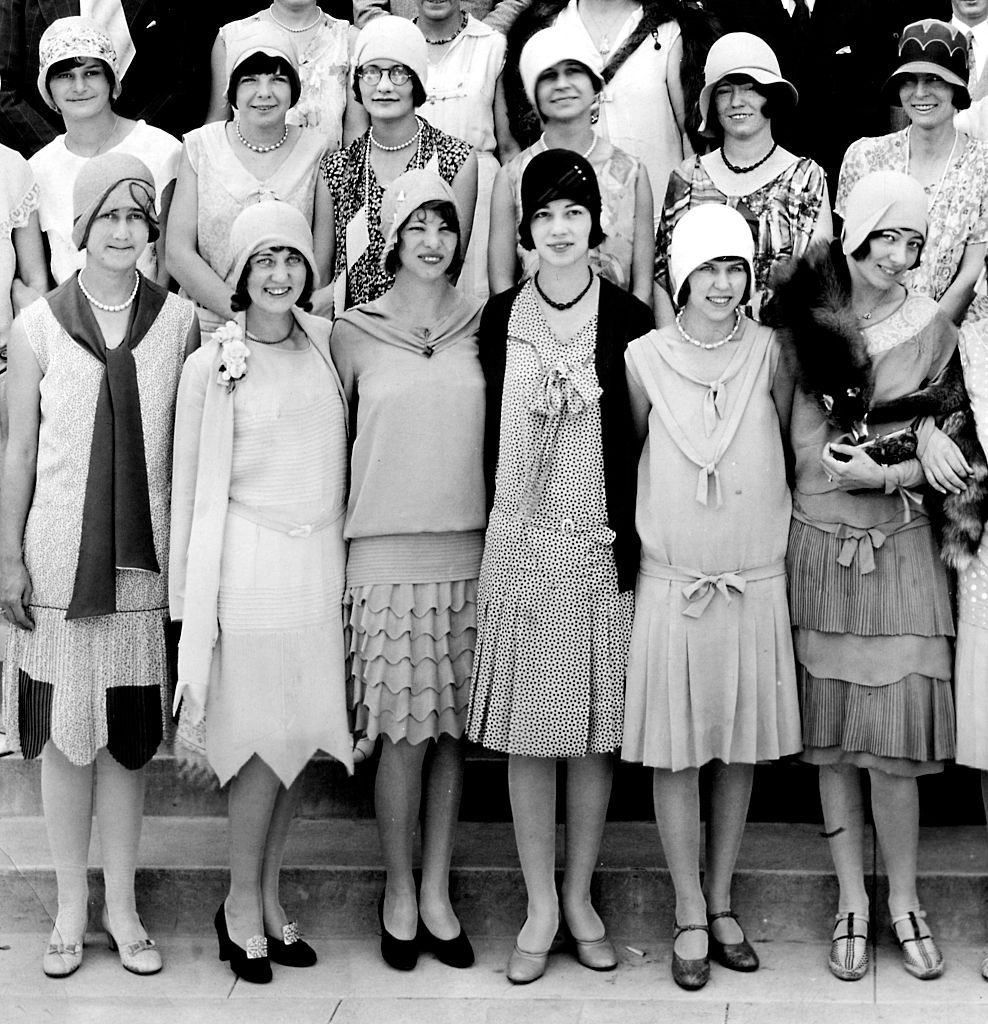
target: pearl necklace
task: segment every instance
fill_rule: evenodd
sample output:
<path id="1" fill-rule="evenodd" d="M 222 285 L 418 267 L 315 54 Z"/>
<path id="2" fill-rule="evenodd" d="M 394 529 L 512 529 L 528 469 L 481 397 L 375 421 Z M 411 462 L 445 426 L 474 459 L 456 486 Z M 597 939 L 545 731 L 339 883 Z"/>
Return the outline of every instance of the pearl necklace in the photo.
<path id="1" fill-rule="evenodd" d="M 753 164 L 744 167 L 732 164 L 727 158 L 722 146 L 720 153 L 723 162 L 728 169 L 736 174 L 746 174 L 756 169 L 766 163 L 776 150 L 779 144 L 773 142 L 773 144 L 769 151 L 763 157 Z"/>
<path id="2" fill-rule="evenodd" d="M 422 122 L 416 114 L 417 130 L 406 142 L 391 146 L 380 143 L 374 136 L 372 126 L 369 130 L 369 140 L 375 147 L 385 152 L 397 152 L 407 148 L 413 144 L 418 142 L 422 133 Z"/>
<path id="3" fill-rule="evenodd" d="M 559 311 L 564 311 L 569 309 L 576 305 L 589 291 L 594 282 L 594 276 L 593 271 L 588 269 L 588 281 L 585 287 L 571 300 L 562 302 L 558 302 L 550 298 L 542 289 L 539 284 L 537 272 L 533 278 L 533 282 L 536 290 L 541 299 L 545 302 L 552 308 Z"/>
<path id="4" fill-rule="evenodd" d="M 82 273 L 80 272 L 77 278 L 78 285 L 84 296 L 90 304 L 99 309 L 106 312 L 113 313 L 124 311 L 130 307 L 136 298 L 140 283 L 140 274 L 135 270 L 135 279 L 133 288 L 129 297 L 125 302 L 116 305 L 103 303 L 95 298 L 86 288 L 82 279 Z"/>
<path id="5" fill-rule="evenodd" d="M 279 27 L 290 33 L 299 34 L 309 31 L 314 28 L 322 22 L 322 12 L 318 10 L 315 20 L 307 26 L 296 28 L 288 25 L 280 21 L 274 14 L 273 3 L 268 12 L 271 20 Z"/>
<path id="6" fill-rule="evenodd" d="M 259 146 L 252 143 L 245 138 L 241 131 L 239 117 L 234 122 L 234 126 L 236 134 L 241 144 L 253 152 L 260 154 L 265 154 L 277 150 L 287 141 L 289 133 L 289 125 L 285 124 L 283 135 L 279 141 L 273 144 L 265 146 Z"/>
<path id="7" fill-rule="evenodd" d="M 245 331 L 246 337 L 253 342 L 265 345 L 278 345 L 288 340 L 294 331 L 294 322 L 285 336 L 279 339 L 264 339 L 256 336 L 248 330 Z"/>
<path id="8" fill-rule="evenodd" d="M 435 46 L 445 45 L 455 40 L 463 31 L 467 27 L 468 15 L 463 11 L 460 24 L 453 34 L 443 38 L 435 39 L 425 36 L 425 40 L 427 44 Z M 419 19 L 416 17 L 412 19 L 413 24 L 418 25 Z"/>
<path id="9" fill-rule="evenodd" d="M 596 132 L 593 132 L 593 137 L 590 145 L 582 155 L 584 159 L 588 160 L 596 145 L 598 140 L 598 136 Z M 545 140 L 545 134 L 544 131 L 539 140 L 544 150 L 548 150 L 550 148 Z"/>
<path id="10" fill-rule="evenodd" d="M 675 317 L 675 323 L 681 337 L 690 344 L 701 349 L 710 350 L 719 348 L 733 340 L 741 326 L 744 317 L 739 307 L 735 309 L 735 323 L 730 333 L 724 338 L 712 343 L 705 343 L 691 336 L 683 327 L 681 322 L 685 309 L 681 310 Z"/>

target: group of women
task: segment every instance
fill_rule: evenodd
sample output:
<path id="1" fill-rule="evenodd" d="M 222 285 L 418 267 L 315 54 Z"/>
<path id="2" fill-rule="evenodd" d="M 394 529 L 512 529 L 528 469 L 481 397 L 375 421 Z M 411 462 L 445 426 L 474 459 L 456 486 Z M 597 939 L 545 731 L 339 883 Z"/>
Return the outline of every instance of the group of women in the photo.
<path id="1" fill-rule="evenodd" d="M 419 23 L 383 15 L 355 34 L 305 2 L 281 1 L 222 30 L 214 51 L 213 120 L 178 143 L 112 112 L 119 79 L 108 34 L 82 17 L 54 22 L 42 42 L 39 88 L 67 125 L 30 171 L 11 176 L 6 274 L 15 308 L 6 381 L 9 428 L 0 499 L 0 607 L 11 628 L 4 661 L 4 712 L 11 745 L 43 761 L 42 786 L 59 902 L 43 970 L 57 978 L 79 969 L 88 919 L 87 859 L 94 805 L 107 882 L 102 924 L 125 969 L 151 975 L 163 962 L 138 913 L 134 890 L 146 765 L 159 745 L 171 699 L 165 625 L 181 621 L 174 700 L 180 739 L 229 789 L 230 888 L 214 919 L 220 958 L 247 982 L 317 961 L 279 897 L 279 875 L 304 766 L 320 749 L 352 769 L 379 749 L 375 801 L 386 880 L 379 907 L 383 959 L 410 970 L 424 951 L 459 969 L 475 960 L 449 894 L 466 737 L 508 757 L 508 786 L 528 909 L 506 972 L 519 985 L 541 977 L 560 934 L 584 967 L 610 971 L 619 959 L 591 897 L 616 755 L 652 767 L 656 820 L 676 894 L 672 978 L 685 989 L 705 985 L 711 961 L 751 972 L 760 962 L 732 908 L 732 884 L 756 763 L 798 755 L 816 765 L 840 894 L 829 969 L 847 981 L 867 973 L 871 911 L 864 879 L 862 769 L 889 878 L 889 917 L 908 972 L 931 979 L 944 969 L 916 890 L 917 778 L 954 757 L 988 773 L 988 715 L 980 691 L 988 601 L 978 522 L 961 572 L 955 730 L 953 620 L 946 576 L 921 488 L 963 498 L 982 452 L 952 437 L 935 404 L 959 361 L 976 419 L 983 419 L 987 340 L 975 287 L 988 242 L 988 148 L 953 129 L 953 114 L 969 101 L 964 40 L 939 21 L 907 26 L 887 95 L 911 120 L 906 132 L 853 146 L 842 173 L 836 243 L 822 169 L 773 142 L 772 115 L 799 99 L 764 41 L 738 32 L 712 44 L 695 112 L 669 76 L 668 105 L 679 147 L 664 194 L 650 175 L 657 159 L 621 136 L 613 48 L 629 69 L 640 24 L 681 47 L 673 25 L 637 9 L 619 26 L 583 23 L 577 0 L 524 40 L 516 68 L 543 135 L 519 152 L 498 80 L 505 42 L 449 4 L 423 4 Z M 567 767 L 565 870 L 555 886 L 556 765 Z M 700 769 L 711 766 L 704 874 L 700 875 Z M 716 148 L 686 158 L 691 116 Z M 413 871 L 413 840 L 421 818 L 421 879 Z"/>

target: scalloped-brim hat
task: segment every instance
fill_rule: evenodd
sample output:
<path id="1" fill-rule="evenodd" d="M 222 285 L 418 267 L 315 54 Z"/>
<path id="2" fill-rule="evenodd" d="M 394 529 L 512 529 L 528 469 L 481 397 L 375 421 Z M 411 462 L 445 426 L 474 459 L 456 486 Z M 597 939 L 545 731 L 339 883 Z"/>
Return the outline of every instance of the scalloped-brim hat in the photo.
<path id="1" fill-rule="evenodd" d="M 58 111 L 47 85 L 47 76 L 51 68 L 60 61 L 79 57 L 97 59 L 103 62 L 109 67 L 112 77 L 112 100 L 118 99 L 121 92 L 117 53 L 110 35 L 96 22 L 80 16 L 71 16 L 54 20 L 44 32 L 39 43 L 39 72 L 37 80 L 37 88 L 44 102 L 53 110 Z"/>
<path id="2" fill-rule="evenodd" d="M 777 56 L 767 42 L 752 33 L 734 32 L 721 37 L 710 47 L 704 69 L 705 83 L 699 98 L 699 106 L 702 122 L 699 130 L 701 134 L 709 136 L 714 134 L 709 125 L 710 103 L 714 91 L 721 81 L 730 76 L 746 77 L 763 86 L 782 86 L 790 95 L 794 106 L 798 101 L 798 92 L 791 82 L 782 77 Z"/>
<path id="3" fill-rule="evenodd" d="M 968 41 L 965 34 L 948 23 L 933 19 L 927 19 L 906 25 L 901 37 L 899 47 L 899 65 L 883 86 L 883 92 L 891 105 L 900 106 L 899 88 L 903 76 L 920 73 L 931 74 L 963 91 L 961 96 L 955 95 L 955 108 L 964 109 L 971 104 L 968 86 Z"/>

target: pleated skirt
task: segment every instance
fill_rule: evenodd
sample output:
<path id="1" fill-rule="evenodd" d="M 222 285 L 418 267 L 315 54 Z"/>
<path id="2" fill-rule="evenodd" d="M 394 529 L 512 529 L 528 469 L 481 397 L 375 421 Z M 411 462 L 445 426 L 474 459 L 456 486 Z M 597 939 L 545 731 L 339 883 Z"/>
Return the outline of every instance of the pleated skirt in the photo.
<path id="1" fill-rule="evenodd" d="M 955 697 L 957 713 L 957 762 L 984 771 L 988 771 L 988 568 L 977 556 L 958 576 L 958 622 L 955 667 Z"/>
<path id="2" fill-rule="evenodd" d="M 909 777 L 941 771 L 943 760 L 954 756 L 955 718 L 950 681 L 949 642 L 953 629 L 947 578 L 925 518 L 887 536 L 874 553 L 874 570 L 862 573 L 858 555 L 848 566 L 837 561 L 847 542 L 830 533 L 793 518 L 788 555 L 791 612 L 799 658 L 798 672 L 805 761 L 816 764 L 848 763 Z"/>

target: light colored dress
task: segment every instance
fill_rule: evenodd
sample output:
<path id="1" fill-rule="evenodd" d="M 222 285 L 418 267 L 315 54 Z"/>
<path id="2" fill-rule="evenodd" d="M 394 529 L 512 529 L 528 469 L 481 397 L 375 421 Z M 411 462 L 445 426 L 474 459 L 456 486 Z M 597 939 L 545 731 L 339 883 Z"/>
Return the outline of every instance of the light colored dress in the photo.
<path id="1" fill-rule="evenodd" d="M 988 665 L 988 531 L 983 536 L 977 553 L 968 566 L 957 574 L 957 633 L 955 663 L 955 698 L 957 714 L 957 763 L 988 771 L 988 693 L 986 669 Z M 983 449 L 988 451 L 988 337 L 983 324 L 964 325 L 959 332 L 958 346 L 961 354 L 965 384 L 975 418 L 978 437 Z"/>
<path id="2" fill-rule="evenodd" d="M 496 83 L 503 67 L 506 41 L 503 35 L 469 16 L 465 29 L 447 46 L 442 48 L 436 60 L 431 59 L 437 47 L 429 46 L 427 101 L 421 111 L 426 120 L 440 130 L 469 143 L 477 151 L 478 165 L 477 201 L 470 242 L 458 286 L 467 293 L 483 301 L 488 296 L 487 269 L 487 246 L 489 234 L 490 200 L 493 184 L 499 165 L 495 155 L 496 148 L 493 108 Z"/>
<path id="3" fill-rule="evenodd" d="M 277 199 L 295 206 L 311 224 L 313 219 L 314 195 L 320 160 L 325 149 L 325 139 L 317 132 L 300 131 L 293 145 L 286 146 L 285 158 L 267 179 L 258 179 L 241 163 L 228 139 L 224 122 L 212 122 L 185 135 L 186 154 L 197 176 L 198 198 L 197 242 L 198 252 L 210 267 L 234 289 L 237 283 L 232 278 L 236 255 L 231 245 L 230 232 L 234 219 L 245 207 L 261 201 Z M 198 306 L 201 329 L 212 332 L 227 319 Z"/>
<path id="4" fill-rule="evenodd" d="M 89 459 L 98 397 L 105 367 L 64 331 L 44 299 L 37 300 L 20 315 L 29 345 L 42 370 L 40 422 L 36 483 L 24 534 L 24 554 L 33 589 L 30 611 L 35 630 L 10 629 L 4 661 L 4 705 L 11 749 L 21 748 L 25 757 L 37 757 L 48 737 L 73 764 L 89 765 L 103 746 L 124 764 L 139 746 L 149 760 L 162 726 L 168 709 L 168 669 L 165 645 L 172 441 L 176 394 L 194 311 L 190 303 L 170 294 L 152 325 L 133 352 L 140 398 L 154 547 L 160 573 L 121 569 L 116 572 L 116 613 L 66 620 L 78 561 Z"/>
<path id="5" fill-rule="evenodd" d="M 288 112 L 286 123 L 313 129 L 322 136 L 324 150 L 334 152 L 342 148 L 343 122 L 349 86 L 349 23 L 321 12 L 322 22 L 312 33 L 305 33 L 305 46 L 299 46 L 300 34 L 292 35 L 297 47 L 298 69 L 301 85 L 299 102 Z M 229 52 L 232 43 L 259 21 L 274 23 L 267 8 L 249 17 L 228 23 L 220 28 L 219 33 Z"/>
<path id="6" fill-rule="evenodd" d="M 51 273 L 59 284 L 85 265 L 85 252 L 78 250 L 72 241 L 73 218 L 73 187 L 78 174 L 90 159 L 72 153 L 65 145 L 65 136 L 61 135 L 49 143 L 30 158 L 29 163 L 40 188 L 40 227 L 48 236 L 51 253 Z M 140 120 L 120 143 L 108 151 L 128 154 L 140 158 L 153 174 L 159 214 L 161 198 L 167 186 L 176 179 L 182 145 L 171 135 Z M 155 247 L 150 242 L 136 267 L 153 281 L 158 271 Z"/>
<path id="7" fill-rule="evenodd" d="M 771 393 L 780 361 L 780 347 L 772 332 L 748 321 L 722 374 L 711 380 L 692 369 L 699 364 L 672 329 L 654 332 L 630 344 L 625 357 L 631 381 L 649 400 L 648 434 L 639 466 L 636 525 L 643 545 L 627 680 L 622 758 L 676 771 L 718 759 L 728 763 L 754 763 L 796 753 L 801 749 L 799 714 L 786 588 L 785 559 L 791 508 L 779 420 Z"/>
<path id="8" fill-rule="evenodd" d="M 656 229 L 670 173 L 692 149 L 682 136 L 671 105 L 667 82 L 669 56 L 672 48 L 681 35 L 678 23 L 670 19 L 655 29 L 625 61 L 609 83 L 605 84 L 601 92 L 597 130 L 615 146 L 640 159 L 645 164 L 653 194 L 653 209 Z M 596 48 L 579 13 L 577 0 L 571 0 L 553 23 L 583 36 L 592 50 Z M 616 53 L 638 26 L 643 16 L 643 8 L 638 4 L 610 38 L 609 54 Z"/>
<path id="9" fill-rule="evenodd" d="M 40 190 L 28 163 L 18 152 L 0 145 L 0 343 L 6 344 L 5 339 L 13 318 L 13 313 L 10 294 L 12 282 L 16 274 L 16 254 L 12 238 L 12 231 L 26 226 L 39 205 Z"/>
<path id="10" fill-rule="evenodd" d="M 839 438 L 813 399 L 796 389 L 790 433 L 796 461 L 796 487 L 787 561 L 803 724 L 804 760 L 819 764 L 845 762 L 906 776 L 937 772 L 954 753 L 955 726 L 951 688 L 953 623 L 945 569 L 940 559 L 927 514 L 909 492 L 872 490 L 845 492 L 827 478 L 819 456 L 825 444 Z M 936 377 L 950 361 L 957 333 L 929 297 L 910 295 L 897 311 L 862 331 L 873 366 L 874 405 L 910 393 Z M 908 425 L 890 422 L 888 432 Z"/>
<path id="11" fill-rule="evenodd" d="M 642 163 L 639 159 L 613 146 L 610 155 L 600 155 L 604 147 L 595 145 L 588 158 L 596 174 L 601 195 L 601 226 L 606 237 L 600 246 L 590 251 L 590 265 L 594 272 L 626 291 L 630 291 L 634 242 L 638 179 Z M 534 156 L 548 149 L 540 138 L 536 143 L 513 158 L 505 166 L 513 195 L 516 230 L 520 227 L 522 214 L 521 183 L 525 169 Z M 516 248 L 523 279 L 531 278 L 538 269 L 539 257 L 535 250 L 526 250 L 519 244 Z"/>
<path id="12" fill-rule="evenodd" d="M 755 280 L 750 306 L 756 318 L 769 293 L 769 280 L 774 267 L 804 254 L 810 242 L 822 208 L 827 201 L 826 175 L 822 168 L 811 159 L 794 157 L 772 180 L 746 195 L 726 195 L 714 182 L 704 164 L 705 160 L 721 159 L 718 151 L 705 157 L 689 158 L 671 172 L 661 212 L 655 250 L 655 281 L 671 294 L 668 273 L 668 251 L 673 229 L 687 209 L 708 203 L 726 204 L 742 214 L 751 228 L 755 244 Z"/>
<path id="13" fill-rule="evenodd" d="M 487 534 L 478 595 L 478 636 L 468 729 L 470 738 L 493 750 L 524 756 L 567 757 L 614 751 L 621 744 L 624 700 L 624 677 L 631 631 L 634 594 L 619 591 L 606 498 L 601 433 L 601 391 L 595 366 L 597 314 L 570 340 L 562 344 L 546 324 L 530 281 L 519 292 L 510 311 L 495 495 Z"/>
<path id="14" fill-rule="evenodd" d="M 988 144 L 959 134 L 957 146 L 964 145 L 949 161 L 939 182 L 925 189 L 929 204 L 930 229 L 919 265 L 907 273 L 904 280 L 911 291 L 939 300 L 951 284 L 961 263 L 966 245 L 988 242 Z M 909 174 L 909 128 L 881 137 L 860 139 L 849 147 L 842 163 L 834 207 L 836 213 L 843 216 L 848 197 L 855 184 L 865 175 L 884 169 Z M 982 288 L 970 305 L 964 318 L 968 322 L 988 318 L 988 297 Z"/>
<path id="15" fill-rule="evenodd" d="M 249 341 L 248 373 L 233 392 L 233 445 L 228 505 L 223 534 L 217 609 L 220 630 L 210 666 L 205 725 L 205 753 L 222 786 L 257 754 L 288 787 L 320 748 L 349 765 L 351 742 L 346 718 L 342 608 L 345 550 L 342 534 L 347 472 L 346 414 L 336 375 L 314 345 L 295 351 Z M 198 439 L 206 388 L 219 387 L 214 378 L 215 347 L 206 346 L 190 358 L 179 399 L 179 436 Z M 185 464 L 182 481 L 196 470 L 184 447 L 175 453 Z"/>

